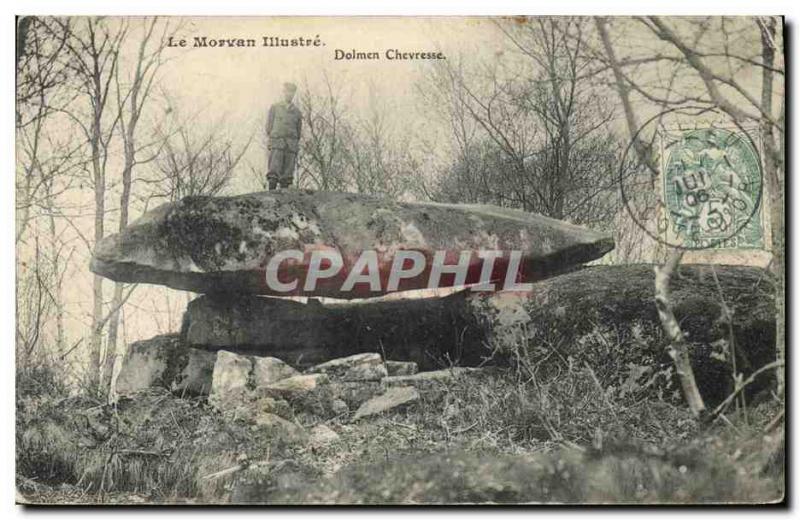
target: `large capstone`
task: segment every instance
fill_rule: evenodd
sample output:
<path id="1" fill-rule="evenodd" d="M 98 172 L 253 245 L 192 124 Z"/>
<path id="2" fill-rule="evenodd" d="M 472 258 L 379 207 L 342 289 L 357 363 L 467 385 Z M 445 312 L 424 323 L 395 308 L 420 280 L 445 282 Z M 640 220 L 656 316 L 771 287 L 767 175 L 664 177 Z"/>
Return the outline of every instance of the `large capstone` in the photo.
<path id="1" fill-rule="evenodd" d="M 121 233 L 104 238 L 96 247 L 91 264 L 92 271 L 116 281 L 159 284 L 200 293 L 243 293 L 284 296 L 289 295 L 326 296 L 348 299 L 429 287 L 436 252 L 443 252 L 446 264 L 457 263 L 462 252 L 470 253 L 468 282 L 479 280 L 482 261 L 476 255 L 481 251 L 501 251 L 507 255 L 494 261 L 492 280 L 511 271 L 518 282 L 541 279 L 603 256 L 614 247 L 612 237 L 563 222 L 519 211 L 490 206 L 407 203 L 355 194 L 285 190 L 228 197 L 191 197 L 150 210 Z M 334 275 L 323 277 L 308 286 L 308 275 L 314 251 L 334 252 L 342 257 L 342 268 Z M 395 264 L 412 271 L 413 259 L 397 264 L 399 251 L 420 253 L 425 260 L 422 272 L 398 279 L 393 287 L 389 274 Z M 377 272 L 376 284 L 364 278 L 347 288 L 347 274 L 352 270 L 369 275 L 371 269 Z M 288 258 L 274 265 L 277 285 L 267 280 L 268 266 L 288 251 L 300 252 L 301 258 Z M 441 286 L 458 285 L 455 274 L 444 273 L 434 285 Z M 512 268 L 511 251 L 519 252 L 519 269 Z M 323 270 L 332 268 L 321 256 L 319 266 Z M 298 282 L 294 289 L 284 289 L 294 281 Z"/>

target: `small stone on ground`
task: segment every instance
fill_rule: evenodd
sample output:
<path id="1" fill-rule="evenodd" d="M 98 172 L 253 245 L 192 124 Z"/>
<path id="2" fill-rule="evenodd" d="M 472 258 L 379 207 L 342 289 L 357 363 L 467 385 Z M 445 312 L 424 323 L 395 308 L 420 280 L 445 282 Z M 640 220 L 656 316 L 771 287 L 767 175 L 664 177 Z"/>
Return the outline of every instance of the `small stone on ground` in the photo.
<path id="1" fill-rule="evenodd" d="M 252 361 L 247 357 L 226 351 L 220 350 L 217 355 L 213 371 L 211 391 L 209 401 L 218 408 L 225 408 L 227 403 L 239 401 L 249 392 L 248 383 L 252 369 Z"/>
<path id="2" fill-rule="evenodd" d="M 383 362 L 380 354 L 376 353 L 364 353 L 331 360 L 313 367 L 308 370 L 309 373 L 325 373 L 333 378 L 345 381 L 377 381 L 388 375 L 386 367 Z"/>
<path id="3" fill-rule="evenodd" d="M 385 363 L 388 375 L 389 376 L 406 376 L 413 375 L 418 373 L 418 366 L 416 362 L 406 361 L 391 361 L 387 360 Z"/>
<path id="4" fill-rule="evenodd" d="M 309 444 L 313 447 L 323 447 L 338 441 L 340 437 L 334 430 L 323 424 L 319 424 L 311 429 L 309 439 Z"/>
<path id="5" fill-rule="evenodd" d="M 313 391 L 329 381 L 328 376 L 324 374 L 308 374 L 304 375 L 299 375 L 283 379 L 277 382 L 258 389 L 259 395 L 285 397 L 296 397 Z"/>
<path id="6" fill-rule="evenodd" d="M 416 388 L 409 386 L 393 387 L 388 389 L 382 395 L 374 397 L 360 406 L 356 412 L 353 419 L 354 421 L 365 417 L 382 413 L 406 404 L 419 400 L 420 396 Z"/>
<path id="7" fill-rule="evenodd" d="M 478 372 L 480 369 L 466 367 L 455 367 L 440 370 L 421 372 L 413 375 L 403 376 L 390 376 L 382 379 L 382 383 L 385 387 L 389 387 L 411 385 L 420 388 L 424 388 L 429 387 L 438 383 L 450 381 L 458 377 L 468 374 Z"/>
<path id="8" fill-rule="evenodd" d="M 253 356 L 253 375 L 254 383 L 256 387 L 268 385 L 293 376 L 299 375 L 298 371 L 280 359 L 272 357 L 263 357 Z"/>

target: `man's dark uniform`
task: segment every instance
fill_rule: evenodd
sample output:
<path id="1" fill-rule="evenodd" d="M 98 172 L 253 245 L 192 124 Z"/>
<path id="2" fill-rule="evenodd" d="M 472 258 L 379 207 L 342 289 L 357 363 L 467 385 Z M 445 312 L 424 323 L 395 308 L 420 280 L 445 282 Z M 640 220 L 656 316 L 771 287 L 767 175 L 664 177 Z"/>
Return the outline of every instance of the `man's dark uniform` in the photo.
<path id="1" fill-rule="evenodd" d="M 272 105 L 269 110 L 267 121 L 268 148 L 269 153 L 267 178 L 271 189 L 278 185 L 284 188 L 292 184 L 302 124 L 302 115 L 298 108 L 291 102 L 282 101 Z"/>

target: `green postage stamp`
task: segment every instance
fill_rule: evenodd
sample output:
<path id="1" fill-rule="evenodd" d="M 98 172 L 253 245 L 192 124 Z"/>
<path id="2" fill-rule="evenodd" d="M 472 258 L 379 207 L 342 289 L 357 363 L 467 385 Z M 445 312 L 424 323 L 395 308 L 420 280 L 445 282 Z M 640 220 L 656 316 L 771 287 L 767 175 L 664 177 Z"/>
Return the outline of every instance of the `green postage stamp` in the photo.
<path id="1" fill-rule="evenodd" d="M 703 128 L 683 131 L 664 137 L 663 189 L 666 208 L 666 219 L 661 221 L 669 242 L 681 244 L 687 249 L 759 249 L 765 247 L 761 211 L 761 202 L 763 187 L 759 154 L 751 135 L 742 131 L 717 128 Z"/>

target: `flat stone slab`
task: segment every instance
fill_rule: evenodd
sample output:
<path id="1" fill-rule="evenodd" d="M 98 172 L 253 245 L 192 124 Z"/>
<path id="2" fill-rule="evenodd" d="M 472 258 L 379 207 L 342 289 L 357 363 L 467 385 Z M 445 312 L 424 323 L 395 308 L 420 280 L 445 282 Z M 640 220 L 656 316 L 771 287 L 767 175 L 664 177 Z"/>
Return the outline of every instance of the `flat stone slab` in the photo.
<path id="1" fill-rule="evenodd" d="M 560 221 L 524 212 L 491 206 L 423 203 L 405 203 L 358 194 L 283 190 L 228 197 L 191 197 L 150 210 L 119 234 L 107 236 L 95 248 L 90 269 L 95 273 L 119 282 L 150 283 L 201 293 L 243 293 L 277 295 L 327 296 L 345 299 L 358 298 L 427 287 L 434 252 L 441 251 L 457 254 L 462 251 L 519 251 L 522 259 L 521 282 L 540 279 L 603 256 L 615 246 L 610 236 Z M 300 283 L 290 292 L 277 291 L 265 281 L 267 265 L 276 253 L 291 250 L 300 251 L 304 256 L 301 261 L 278 272 L 278 279 L 288 277 L 305 282 L 311 252 L 320 249 L 335 250 L 342 256 L 345 267 L 352 266 L 364 251 L 375 251 L 382 285 L 378 289 L 365 281 L 344 290 L 345 274 L 319 280 L 313 290 Z M 396 288 L 389 288 L 386 277 L 395 255 L 400 250 L 418 251 L 429 261 L 419 275 L 401 280 Z M 453 275 L 445 275 L 439 286 L 453 285 Z M 470 261 L 473 275 L 477 265 Z"/>
<path id="2" fill-rule="evenodd" d="M 388 376 L 409 376 L 418 373 L 419 369 L 418 364 L 414 362 L 404 361 L 395 361 L 387 360 L 385 363 Z"/>
<path id="3" fill-rule="evenodd" d="M 320 386 L 329 382 L 328 376 L 324 374 L 308 374 L 306 375 L 299 375 L 287 378 L 267 386 L 258 389 L 258 395 L 285 397 L 290 398 L 309 393 L 315 390 Z"/>
<path id="4" fill-rule="evenodd" d="M 150 387 L 164 387 L 179 395 L 208 395 L 212 385 L 212 375 L 216 359 L 216 353 L 202 349 L 186 348 L 177 334 L 167 334 L 131 343 L 122 362 L 122 366 L 115 385 L 116 392 L 120 395 L 126 395 Z"/>
<path id="5" fill-rule="evenodd" d="M 369 400 L 361 405 L 355 413 L 353 419 L 355 421 L 368 416 L 376 415 L 421 399 L 419 393 L 413 386 L 399 386 L 387 389 L 384 393 Z"/>
<path id="6" fill-rule="evenodd" d="M 364 353 L 331 360 L 315 366 L 306 371 L 310 373 L 323 373 L 328 375 L 332 378 L 350 382 L 365 381 L 378 381 L 388 375 L 387 369 L 380 355 L 376 353 Z"/>
<path id="7" fill-rule="evenodd" d="M 213 350 L 223 349 L 256 355 L 276 357 L 299 369 L 305 370 L 330 360 L 362 353 L 375 353 L 378 345 L 387 359 L 417 362 L 419 370 L 433 370 L 449 364 L 447 359 L 458 360 L 463 364 L 478 364 L 487 350 L 483 347 L 485 324 L 476 317 L 467 301 L 469 294 L 460 292 L 440 298 L 332 304 L 304 303 L 273 297 L 205 295 L 191 301 L 184 317 L 183 341 L 188 346 Z"/>
<path id="8" fill-rule="evenodd" d="M 477 368 L 465 367 L 453 367 L 439 370 L 423 372 L 411 375 L 390 376 L 383 379 L 382 384 L 387 387 L 404 386 L 413 386 L 423 388 L 429 387 L 433 384 L 451 381 L 459 377 L 481 371 Z"/>
<path id="9" fill-rule="evenodd" d="M 328 385 L 333 395 L 339 400 L 343 401 L 346 405 L 348 409 L 356 409 L 366 401 L 381 393 L 384 389 L 380 381 L 359 381 L 355 382 L 339 381 L 333 381 Z"/>

